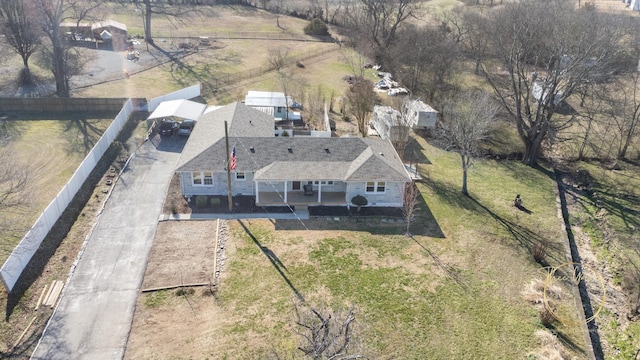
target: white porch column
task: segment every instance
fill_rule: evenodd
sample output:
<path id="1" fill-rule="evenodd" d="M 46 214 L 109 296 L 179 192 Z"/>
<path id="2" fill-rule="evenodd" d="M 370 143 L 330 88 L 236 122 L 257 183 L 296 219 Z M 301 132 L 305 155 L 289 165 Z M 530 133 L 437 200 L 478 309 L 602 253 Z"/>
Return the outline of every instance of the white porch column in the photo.
<path id="1" fill-rule="evenodd" d="M 319 184 L 318 187 L 318 203 L 321 203 L 322 193 L 322 181 L 319 181 L 318 184 Z"/>
<path id="2" fill-rule="evenodd" d="M 258 203 L 259 203 L 259 188 L 258 184 L 259 184 L 256 180 L 255 183 L 255 190 L 256 188 L 255 194 L 256 192 L 255 197 L 255 202 Z"/>
<path id="3" fill-rule="evenodd" d="M 288 185 L 287 187 L 288 183 L 288 182 L 286 179 L 284 182 L 284 201 L 286 204 L 288 200 L 287 199 L 288 191 L 287 193 Z"/>
<path id="4" fill-rule="evenodd" d="M 347 204 L 347 209 L 350 209 L 350 184 L 352 183 L 346 182 L 345 185 L 345 200 Z"/>

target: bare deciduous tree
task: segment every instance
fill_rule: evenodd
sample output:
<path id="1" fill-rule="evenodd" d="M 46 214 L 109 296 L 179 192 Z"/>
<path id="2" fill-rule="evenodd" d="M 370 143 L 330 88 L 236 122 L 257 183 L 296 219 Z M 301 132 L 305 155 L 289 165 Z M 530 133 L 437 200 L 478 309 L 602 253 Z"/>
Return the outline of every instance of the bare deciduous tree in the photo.
<path id="1" fill-rule="evenodd" d="M 404 157 L 404 152 L 412 131 L 412 127 L 416 121 L 417 114 L 414 112 L 411 105 L 413 101 L 410 97 L 396 97 L 392 102 L 394 108 L 400 109 L 395 117 L 392 116 L 389 133 L 389 139 L 402 160 Z"/>
<path id="2" fill-rule="evenodd" d="M 462 187 L 462 194 L 468 195 L 467 179 L 468 171 L 473 164 L 472 160 L 478 149 L 478 145 L 481 141 L 486 139 L 488 135 L 497 112 L 497 107 L 486 93 L 465 92 L 454 98 L 448 99 L 444 101 L 442 113 L 443 121 L 439 122 L 439 126 L 440 134 L 446 142 L 448 148 L 459 153 L 463 172 Z"/>
<path id="3" fill-rule="evenodd" d="M 352 49 L 346 48 L 341 49 L 341 54 L 344 61 L 349 67 L 354 77 L 359 78 L 364 78 L 365 74 L 365 65 L 367 65 L 367 61 L 366 57 L 356 51 Z"/>
<path id="4" fill-rule="evenodd" d="M 415 218 L 416 212 L 418 211 L 419 197 L 419 191 L 414 181 L 406 184 L 403 196 L 403 205 L 402 212 L 406 223 L 406 227 L 405 236 L 410 237 L 412 236 L 410 229 L 411 224 Z"/>
<path id="5" fill-rule="evenodd" d="M 119 0 L 124 3 L 133 3 L 138 10 L 140 10 L 144 26 L 145 41 L 148 43 L 153 43 L 152 28 L 152 18 L 155 16 L 163 16 L 171 20 L 175 20 L 182 23 L 184 15 L 197 11 L 197 8 L 180 2 L 170 1 L 137 0 Z"/>
<path id="6" fill-rule="evenodd" d="M 61 24 L 65 18 L 65 11 L 68 11 L 68 4 L 63 0 L 57 0 L 53 1 L 45 0 L 36 0 L 34 3 L 37 7 L 41 20 L 41 25 L 42 29 L 48 38 L 50 43 L 47 49 L 49 63 L 56 82 L 56 94 L 61 97 L 69 97 L 70 93 L 69 82 L 69 78 L 67 75 L 67 68 L 66 60 L 69 50 L 69 48 L 64 41 Z"/>
<path id="7" fill-rule="evenodd" d="M 323 118 L 324 103 L 326 103 L 326 99 L 323 93 L 322 85 L 318 85 L 313 92 L 308 93 L 305 109 L 308 110 L 309 118 L 308 120 L 312 127 L 316 129 L 320 129 Z"/>
<path id="8" fill-rule="evenodd" d="M 525 148 L 523 163 L 534 167 L 541 151 L 543 142 L 552 134 L 564 129 L 571 124 L 571 118 L 557 115 L 565 100 L 578 91 L 585 82 L 605 79 L 611 76 L 612 66 L 623 52 L 625 36 L 629 34 L 629 28 L 617 18 L 598 12 L 579 12 L 568 2 L 559 0 L 541 1 L 526 0 L 507 4 L 495 11 L 488 19 L 487 33 L 493 58 L 498 59 L 500 64 L 487 61 L 482 64 L 483 72 L 500 103 L 513 119 Z"/>
<path id="9" fill-rule="evenodd" d="M 17 208 L 25 203 L 25 191 L 28 184 L 29 172 L 25 167 L 17 165 L 13 159 L 13 148 L 1 141 L 2 145 L 0 149 L 0 211 L 4 212 Z"/>
<path id="10" fill-rule="evenodd" d="M 582 110 L 577 118 L 577 123 L 583 129 L 581 141 L 579 145 L 577 159 L 582 160 L 586 153 L 587 147 L 594 147 L 594 143 L 592 140 L 592 135 L 596 124 L 598 123 L 596 118 L 603 112 L 607 102 L 604 100 L 607 96 L 598 90 L 602 90 L 606 93 L 605 87 L 590 87 L 589 95 L 584 91 L 584 99 L 581 104 Z"/>
<path id="11" fill-rule="evenodd" d="M 7 137 L 6 127 L 0 122 L 0 212 L 6 215 L 10 214 L 19 215 L 28 209 L 25 207 L 31 203 L 29 187 L 29 179 L 32 172 L 30 167 L 18 164 L 15 160 L 15 150 L 11 145 Z M 4 239 L 15 236 L 17 237 L 24 233 L 24 229 L 17 228 L 6 219 L 12 219 L 12 216 L 2 216 L 0 219 L 0 239 Z M 0 253 L 10 252 L 11 248 L 5 248 L 4 243 L 0 242 Z"/>
<path id="12" fill-rule="evenodd" d="M 443 21 L 451 32 L 451 36 L 456 43 L 460 45 L 460 50 L 466 57 L 474 60 L 475 65 L 474 74 L 480 75 L 480 67 L 481 63 L 486 57 L 488 50 L 488 41 L 487 32 L 484 27 L 488 25 L 485 16 L 479 12 L 464 6 L 457 6 L 450 11 L 443 14 Z"/>
<path id="13" fill-rule="evenodd" d="M 341 11 L 344 1 L 342 0 L 322 0 L 324 19 L 325 23 L 332 24 L 336 24 L 336 20 Z"/>
<path id="14" fill-rule="evenodd" d="M 459 57 L 458 45 L 450 34 L 441 27 L 422 27 L 408 26 L 402 32 L 394 47 L 394 52 L 404 54 L 394 60 L 401 66 L 395 66 L 400 81 L 408 87 L 414 93 L 419 91 L 425 94 L 429 102 L 433 102 L 436 97 L 443 94 L 452 87 L 452 80 Z"/>
<path id="15" fill-rule="evenodd" d="M 278 71 L 285 67 L 290 57 L 290 48 L 283 46 L 279 46 L 277 47 L 269 48 L 267 56 L 267 59 L 269 66 Z"/>
<path id="16" fill-rule="evenodd" d="M 71 48 L 65 40 L 62 27 L 62 23 L 68 19 L 74 19 L 78 24 L 90 15 L 91 12 L 99 7 L 106 0 L 33 0 L 33 5 L 36 12 L 39 24 L 50 42 L 44 48 L 45 50 L 45 61 L 51 69 L 55 79 L 56 85 L 56 95 L 63 97 L 70 97 L 70 89 L 69 82 L 70 78 L 79 72 L 82 66 L 82 61 L 80 61 L 78 52 Z"/>
<path id="17" fill-rule="evenodd" d="M 639 91 L 640 81 L 640 74 L 633 72 L 630 76 L 628 83 L 619 84 L 619 91 L 615 92 L 617 96 L 611 100 L 615 101 L 611 108 L 615 110 L 610 113 L 612 121 L 618 137 L 616 156 L 617 159 L 626 159 L 629 148 L 640 132 L 640 96 Z"/>
<path id="18" fill-rule="evenodd" d="M 346 25 L 361 39 L 367 41 L 375 57 L 379 61 L 386 56 L 387 48 L 397 39 L 396 35 L 401 26 L 411 17 L 415 16 L 418 10 L 417 1 L 413 0 L 356 0 L 346 2 L 345 7 Z"/>
<path id="19" fill-rule="evenodd" d="M 367 120 L 369 115 L 372 111 L 376 101 L 376 95 L 373 89 L 373 83 L 369 80 L 361 78 L 356 78 L 352 85 L 349 88 L 346 93 L 346 97 L 350 110 L 356 119 L 359 133 L 364 137 L 366 137 L 368 133 L 367 124 Z"/>
<path id="20" fill-rule="evenodd" d="M 330 311 L 324 314 L 311 307 L 301 310 L 299 305 L 295 304 L 295 308 L 297 329 L 294 331 L 301 337 L 301 341 L 298 347 L 305 355 L 315 360 L 326 359 L 344 360 L 349 359 L 360 359 L 365 357 L 357 354 L 350 354 L 352 344 L 353 328 L 355 320 L 355 310 L 352 308 L 348 310 L 346 314 L 332 314 Z"/>
<path id="21" fill-rule="evenodd" d="M 22 59 L 24 68 L 20 72 L 19 85 L 30 86 L 34 85 L 34 80 L 29 68 L 29 60 L 38 48 L 42 34 L 38 29 L 37 24 L 37 15 L 32 2 L 23 0 L 3 0 L 0 4 L 0 30 L 7 42 Z"/>

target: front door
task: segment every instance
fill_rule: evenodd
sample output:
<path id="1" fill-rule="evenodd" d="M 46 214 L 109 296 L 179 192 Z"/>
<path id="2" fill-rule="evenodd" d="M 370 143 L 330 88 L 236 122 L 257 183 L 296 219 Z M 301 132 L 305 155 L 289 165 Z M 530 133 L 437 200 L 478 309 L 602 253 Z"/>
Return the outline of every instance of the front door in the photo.
<path id="1" fill-rule="evenodd" d="M 299 181 L 293 181 L 292 184 L 292 190 L 299 190 L 301 189 L 300 185 L 301 187 L 301 182 Z"/>

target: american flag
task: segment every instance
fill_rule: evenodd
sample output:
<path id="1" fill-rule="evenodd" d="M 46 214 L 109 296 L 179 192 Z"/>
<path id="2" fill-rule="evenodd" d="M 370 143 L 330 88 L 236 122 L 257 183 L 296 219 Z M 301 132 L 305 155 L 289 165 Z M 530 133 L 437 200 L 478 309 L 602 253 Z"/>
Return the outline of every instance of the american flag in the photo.
<path id="1" fill-rule="evenodd" d="M 230 170 L 235 170 L 236 166 L 236 151 L 235 146 L 234 146 L 231 153 L 230 158 Z"/>

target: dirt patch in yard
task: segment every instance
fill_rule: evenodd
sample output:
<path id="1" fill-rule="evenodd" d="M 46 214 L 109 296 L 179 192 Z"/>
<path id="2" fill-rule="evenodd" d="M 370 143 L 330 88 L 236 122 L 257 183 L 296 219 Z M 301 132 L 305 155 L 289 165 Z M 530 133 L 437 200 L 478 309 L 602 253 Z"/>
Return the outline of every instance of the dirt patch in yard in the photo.
<path id="1" fill-rule="evenodd" d="M 216 302 L 216 278 L 224 267 L 228 234 L 226 221 L 213 220 L 184 222 L 178 221 L 161 222 L 158 226 L 145 274 L 142 289 L 157 288 L 157 291 L 142 292 L 138 298 L 131 332 L 125 355 L 125 359 L 149 359 L 162 358 L 168 354 L 179 354 L 187 358 L 199 358 L 204 355 L 201 349 L 211 341 L 213 329 L 217 328 L 224 317 L 221 309 Z M 192 284 L 207 284 L 203 286 L 179 286 Z"/>
<path id="2" fill-rule="evenodd" d="M 218 221 L 197 222 L 192 221 L 190 222 L 162 222 L 158 224 L 157 233 L 161 235 L 155 239 L 149 259 L 142 287 L 143 289 L 190 284 L 196 284 L 213 283 L 213 271 L 215 251 L 214 247 L 217 240 Z"/>

